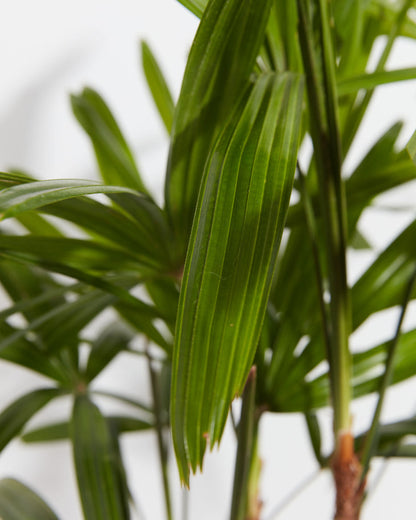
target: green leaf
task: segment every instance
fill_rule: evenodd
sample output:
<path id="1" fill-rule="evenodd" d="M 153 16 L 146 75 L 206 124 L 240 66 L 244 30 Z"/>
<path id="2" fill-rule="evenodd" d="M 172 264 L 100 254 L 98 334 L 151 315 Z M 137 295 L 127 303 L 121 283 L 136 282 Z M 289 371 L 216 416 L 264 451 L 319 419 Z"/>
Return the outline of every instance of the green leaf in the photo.
<path id="1" fill-rule="evenodd" d="M 154 101 L 168 133 L 170 133 L 173 120 L 174 108 L 174 104 L 172 96 L 156 59 L 148 45 L 144 40 L 141 44 L 142 60 L 142 64 L 146 79 Z"/>
<path id="2" fill-rule="evenodd" d="M 34 391 L 24 395 L 15 401 L 0 413 L 0 453 L 12 439 L 17 436 L 25 425 L 36 413 L 53 399 L 62 395 L 63 391 L 57 388 L 47 388 Z"/>
<path id="3" fill-rule="evenodd" d="M 133 338 L 133 335 L 129 328 L 116 322 L 111 324 L 102 331 L 98 337 L 92 344 L 91 352 L 89 356 L 85 373 L 88 382 L 95 378 L 114 358 L 118 354 L 123 350 L 127 350 L 129 343 Z"/>
<path id="4" fill-rule="evenodd" d="M 111 185 L 122 186 L 147 193 L 134 159 L 133 155 L 114 117 L 102 97 L 96 91 L 86 87 L 79 96 L 71 95 L 71 103 L 74 114 L 89 136 L 92 142 L 100 169 L 101 175 L 105 183 Z"/>
<path id="5" fill-rule="evenodd" d="M 130 192 L 135 195 L 138 193 L 125 187 L 111 186 L 105 186 L 97 182 L 69 179 L 61 179 L 59 180 L 38 181 L 22 184 L 5 189 L 0 192 L 0 210 L 2 219 L 9 218 L 26 211 L 40 208 L 46 205 L 67 199 L 84 195 L 103 193 L 121 193 Z"/>
<path id="6" fill-rule="evenodd" d="M 380 85 L 396 82 L 416 79 L 416 68 L 408 68 L 403 69 L 384 71 L 380 71 L 372 73 L 363 74 L 358 76 L 342 79 L 338 84 L 337 92 L 339 96 L 356 92 L 361 89 L 367 89 L 365 90 L 373 89 Z"/>
<path id="7" fill-rule="evenodd" d="M 47 236 L 62 237 L 63 233 L 59 230 L 47 220 L 43 217 L 34 211 L 27 211 L 18 215 L 17 219 L 31 234 Z"/>
<path id="8" fill-rule="evenodd" d="M 161 265 L 171 267 L 171 258 L 170 245 L 172 241 L 164 214 L 158 206 L 148 197 L 127 188 L 103 186 L 89 181 L 75 181 L 71 180 L 27 182 L 23 179 L 16 179 L 11 175 L 14 183 L 20 181 L 25 183 L 2 191 L 0 195 L 5 213 L 5 217 L 16 216 L 31 231 L 38 235 L 57 237 L 62 236 L 59 231 L 38 215 L 33 213 L 27 214 L 28 209 L 39 209 L 43 212 L 72 222 L 99 240 L 109 240 L 130 251 L 134 250 L 147 257 L 151 264 L 158 260 Z M 113 208 L 81 195 L 98 192 L 107 194 L 117 205 Z M 0 178 L 9 178 L 11 174 L 1 174 Z"/>
<path id="9" fill-rule="evenodd" d="M 30 430 L 24 433 L 21 438 L 25 443 L 35 443 L 63 441 L 70 439 L 70 423 L 66 421 L 45 425 L 45 426 Z M 113 428 L 120 434 L 133 432 L 144 431 L 151 429 L 154 427 L 152 423 L 145 420 L 132 417 L 122 416 L 108 416 L 106 419 L 112 429 Z"/>
<path id="10" fill-rule="evenodd" d="M 84 514 L 86 520 L 126 520 L 130 519 L 128 501 L 123 478 L 123 471 L 119 464 L 119 457 L 114 445 L 109 426 L 99 410 L 86 396 L 80 395 L 75 398 L 72 420 L 70 428 L 73 445 L 73 452 L 79 492 Z"/>
<path id="11" fill-rule="evenodd" d="M 138 331 L 144 334 L 145 336 L 156 344 L 162 347 L 165 352 L 171 355 L 172 349 L 172 345 L 159 331 L 155 326 L 151 318 L 147 315 L 138 311 L 138 309 L 131 305 L 125 302 L 118 302 L 113 306 L 124 320 Z"/>
<path id="12" fill-rule="evenodd" d="M 0 325 L 0 344 L 8 337 L 14 336 L 16 340 L 4 348 L 0 348 L 0 359 L 13 363 L 37 372 L 43 375 L 59 382 L 64 385 L 69 384 L 71 375 L 67 367 L 61 365 L 58 360 L 52 358 L 46 353 L 39 350 L 37 345 L 31 342 L 21 334 L 19 338 L 16 338 L 18 331 L 3 321 Z"/>
<path id="13" fill-rule="evenodd" d="M 201 18 L 205 8 L 208 2 L 208 0 L 178 0 L 180 3 L 188 9 L 199 18 Z"/>
<path id="14" fill-rule="evenodd" d="M 416 132 L 414 132 L 407 145 L 407 147 L 406 147 L 409 154 L 415 165 L 416 165 Z"/>
<path id="15" fill-rule="evenodd" d="M 353 316 L 353 330 L 363 323 L 366 319 L 374 313 L 401 303 L 401 299 L 414 268 L 416 260 L 416 221 L 410 224 L 376 259 L 357 281 L 352 288 Z M 413 291 L 412 298 L 416 297 Z"/>
<path id="16" fill-rule="evenodd" d="M 77 337 L 80 331 L 94 318 L 102 311 L 116 301 L 115 297 L 97 290 L 93 290 L 79 297 L 77 300 L 64 303 L 46 313 L 31 321 L 28 326 L 15 332 L 0 342 L 0 352 L 8 348 L 26 336 L 29 331 L 36 331 L 40 336 L 47 347 L 49 354 L 57 351 L 77 341 Z"/>
<path id="17" fill-rule="evenodd" d="M 377 455 L 392 453 L 392 454 L 396 454 L 397 449 L 402 442 L 409 435 L 416 436 L 416 417 L 413 417 L 395 422 L 380 425 L 378 431 L 378 442 Z M 355 441 L 357 448 L 360 448 L 368 432 L 366 432 L 356 437 Z"/>
<path id="18" fill-rule="evenodd" d="M 119 270 L 123 269 L 132 272 L 136 272 L 147 262 L 144 258 L 116 247 L 98 243 L 88 240 L 67 238 L 43 237 L 31 235 L 17 236 L 0 235 L 0 251 L 34 263 L 41 263 L 62 264 L 81 271 L 100 272 L 113 272 L 115 267 Z"/>
<path id="19" fill-rule="evenodd" d="M 171 411 L 174 443 L 182 480 L 188 481 L 190 465 L 194 471 L 201 463 L 208 437 L 212 447 L 220 439 L 231 401 L 242 389 L 255 353 L 267 304 L 272 276 L 290 197 L 296 161 L 302 101 L 302 83 L 298 77 L 290 74 L 281 76 L 269 75 L 259 78 L 242 110 L 238 110 L 214 148 L 206 167 L 187 256 L 178 313 L 173 366 Z"/>
<path id="20" fill-rule="evenodd" d="M 184 256 L 193 219 L 194 212 L 205 164 L 213 143 L 245 91 L 261 44 L 263 40 L 272 0 L 228 0 L 211 0 L 205 10 L 191 49 L 173 122 L 171 146 L 169 156 L 165 188 L 166 209 L 176 234 L 178 246 Z"/>
<path id="21" fill-rule="evenodd" d="M 0 518 L 3 520 L 58 520 L 58 518 L 45 502 L 31 489 L 22 483 L 12 478 L 0 479 Z"/>

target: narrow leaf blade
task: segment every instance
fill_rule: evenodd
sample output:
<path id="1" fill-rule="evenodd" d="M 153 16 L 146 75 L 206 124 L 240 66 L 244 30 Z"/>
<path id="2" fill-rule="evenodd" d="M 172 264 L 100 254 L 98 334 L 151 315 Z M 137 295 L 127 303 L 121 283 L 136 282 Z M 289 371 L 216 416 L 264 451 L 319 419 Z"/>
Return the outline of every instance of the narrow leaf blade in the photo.
<path id="1" fill-rule="evenodd" d="M 114 450 L 114 445 L 108 424 L 96 406 L 86 396 L 78 395 L 75 400 L 71 428 L 71 434 L 73 445 L 73 451 L 79 491 L 83 509 L 86 520 L 126 520 L 130 517 L 129 513 L 128 502 L 122 478 L 122 472 L 118 465 L 118 455 Z"/>
<path id="2" fill-rule="evenodd" d="M 22 483 L 12 478 L 7 478 L 0 481 L 0 518 L 3 520 L 58 520 L 58 518 L 46 503 L 31 489 Z"/>
<path id="3" fill-rule="evenodd" d="M 212 145 L 239 101 L 249 81 L 260 46 L 263 40 L 271 5 L 271 0 L 232 0 L 225 2 L 221 0 L 211 0 L 205 10 L 191 49 L 175 114 L 172 130 L 172 138 L 165 187 L 166 210 L 178 237 L 178 244 L 183 255 L 185 254 L 204 167 Z"/>
<path id="4" fill-rule="evenodd" d="M 36 390 L 21 397 L 8 406 L 0 415 L 0 453 L 4 448 L 14 437 L 18 435 L 26 423 L 42 408 L 54 398 L 63 394 L 62 390 L 55 388 L 49 388 Z"/>
<path id="5" fill-rule="evenodd" d="M 216 145 L 207 164 L 204 183 L 201 189 L 186 262 L 179 306 L 174 353 L 171 410 L 174 443 L 182 480 L 188 481 L 189 463 L 194 470 L 201 465 L 207 437 L 212 445 L 220 439 L 231 401 L 242 389 L 253 359 L 266 309 L 272 275 L 289 202 L 296 161 L 301 109 L 302 85 L 299 77 L 291 75 L 260 77 L 242 110 L 237 112 Z"/>
<path id="6" fill-rule="evenodd" d="M 172 125 L 174 110 L 174 102 L 168 86 L 155 57 L 147 43 L 143 40 L 141 45 L 142 59 L 142 64 L 146 79 L 154 101 L 168 133 L 170 133 Z"/>

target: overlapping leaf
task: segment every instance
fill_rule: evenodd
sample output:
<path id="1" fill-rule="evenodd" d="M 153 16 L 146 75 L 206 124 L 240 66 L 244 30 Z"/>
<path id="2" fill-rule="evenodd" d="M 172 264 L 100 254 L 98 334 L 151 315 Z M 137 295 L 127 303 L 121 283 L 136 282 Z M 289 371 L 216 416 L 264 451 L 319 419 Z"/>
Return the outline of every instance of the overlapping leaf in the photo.
<path id="1" fill-rule="evenodd" d="M 63 394 L 63 391 L 57 388 L 47 388 L 33 391 L 19 398 L 2 411 L 0 415 L 0 451 L 17 435 L 18 435 L 27 422 L 42 408 L 53 399 Z"/>
<path id="2" fill-rule="evenodd" d="M 208 2 L 208 0 L 177 0 L 193 13 L 200 18 L 202 18 L 201 17 Z"/>
<path id="3" fill-rule="evenodd" d="M 171 411 L 174 443 L 182 479 L 188 480 L 189 472 L 188 463 L 194 471 L 201 463 L 207 440 L 213 445 L 221 436 L 231 400 L 241 391 L 254 356 L 269 295 L 271 279 L 283 228 L 293 181 L 299 133 L 302 93 L 301 83 L 298 77 L 291 75 L 276 76 L 270 75 L 259 78 L 242 110 L 238 110 L 216 145 L 208 161 L 197 207 L 181 292 L 175 341 L 172 389 L 174 397 Z"/>
<path id="4" fill-rule="evenodd" d="M 124 186 L 147 194 L 133 155 L 114 117 L 102 97 L 96 91 L 86 87 L 81 94 L 71 96 L 72 107 L 75 115 L 91 139 L 100 169 L 101 175 L 105 183 L 109 185 Z"/>
<path id="5" fill-rule="evenodd" d="M 149 88 L 152 94 L 154 101 L 168 133 L 170 133 L 172 125 L 174 110 L 174 103 L 165 79 L 156 60 L 156 59 L 147 43 L 143 41 L 141 47 L 143 68 Z"/>
<path id="6" fill-rule="evenodd" d="M 272 0 L 210 0 L 203 15 L 189 57 L 172 127 L 172 138 L 165 187 L 165 197 L 167 211 L 174 228 L 179 248 L 184 256 L 190 230 L 204 166 L 212 144 L 243 93 L 254 67 L 257 54 L 263 39 Z"/>
<path id="7" fill-rule="evenodd" d="M 39 443 L 48 442 L 65 441 L 70 439 L 70 423 L 66 421 L 46 425 L 35 429 L 29 430 L 22 435 L 22 440 L 27 443 Z M 153 423 L 147 420 L 126 416 L 107 416 L 106 420 L 112 428 L 120 434 L 132 432 L 146 431 L 154 427 Z"/>
<path id="8" fill-rule="evenodd" d="M 85 518 L 87 520 L 126 520 L 130 519 L 128 500 L 122 467 L 120 463 L 119 454 L 115 448 L 110 427 L 98 408 L 85 396 L 79 395 L 75 400 L 70 430 L 72 439 L 75 465 L 79 491 Z"/>
<path id="9" fill-rule="evenodd" d="M 12 478 L 7 478 L 0 481 L 0 517 L 4 520 L 58 520 L 58 518 L 46 503 L 31 489 L 22 483 Z"/>

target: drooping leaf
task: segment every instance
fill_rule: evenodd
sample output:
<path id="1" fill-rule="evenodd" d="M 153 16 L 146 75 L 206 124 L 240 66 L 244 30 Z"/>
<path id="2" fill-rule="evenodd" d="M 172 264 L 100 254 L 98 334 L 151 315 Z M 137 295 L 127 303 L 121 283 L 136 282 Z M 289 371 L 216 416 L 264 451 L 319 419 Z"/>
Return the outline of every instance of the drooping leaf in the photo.
<path id="1" fill-rule="evenodd" d="M 92 344 L 91 350 L 86 367 L 85 374 L 87 381 L 90 381 L 96 377 L 114 358 L 118 354 L 122 351 L 127 349 L 130 341 L 132 340 L 133 336 L 132 332 L 125 325 L 124 327 L 117 323 L 113 323 L 102 331 L 95 341 Z"/>
<path id="2" fill-rule="evenodd" d="M 176 331 L 173 369 L 171 413 L 175 448 L 182 480 L 187 481 L 189 476 L 188 463 L 194 471 L 201 463 L 208 438 L 212 445 L 220 439 L 231 401 L 242 389 L 253 359 L 266 309 L 271 280 L 291 192 L 297 153 L 301 110 L 302 88 L 299 78 L 292 75 L 266 75 L 258 80 L 242 110 L 238 110 L 219 140 L 208 161 L 200 194 L 182 283 Z"/>
<path id="3" fill-rule="evenodd" d="M 77 341 L 77 337 L 80 331 L 94 318 L 107 307 L 116 301 L 115 297 L 97 290 L 91 290 L 74 301 L 67 302 L 53 309 L 33 320 L 25 327 L 18 329 L 12 334 L 4 338 L 0 343 L 0 352 L 7 349 L 26 336 L 29 331 L 39 333 L 48 350 L 49 354 L 61 350 L 66 346 L 71 345 Z"/>
<path id="4" fill-rule="evenodd" d="M 205 10 L 191 49 L 175 114 L 172 130 L 172 138 L 165 185 L 165 194 L 166 208 L 176 234 L 178 246 L 184 256 L 193 219 L 197 198 L 205 163 L 213 143 L 244 92 L 249 81 L 265 31 L 272 0 L 232 0 L 225 2 L 221 0 L 211 0 Z"/>
<path id="5" fill-rule="evenodd" d="M 9 218 L 17 215 L 23 212 L 39 208 L 49 204 L 79 196 L 103 193 L 124 193 L 128 191 L 135 195 L 138 193 L 127 187 L 111 186 L 105 186 L 97 182 L 71 179 L 60 179 L 56 180 L 38 181 L 16 185 L 5 189 L 0 192 L 0 210 L 2 219 Z"/>
<path id="6" fill-rule="evenodd" d="M 172 350 L 171 344 L 159 330 L 155 326 L 152 318 L 148 314 L 142 313 L 135 307 L 125 302 L 119 302 L 114 305 L 114 307 L 122 318 L 129 324 L 156 344 L 163 348 L 166 352 L 170 354 Z"/>
<path id="7" fill-rule="evenodd" d="M 168 133 L 170 133 L 172 125 L 174 110 L 174 104 L 172 96 L 156 59 L 147 43 L 142 40 L 141 48 L 143 69 L 145 74 L 146 79 L 154 101 Z"/>
<path id="8" fill-rule="evenodd" d="M 62 395 L 63 391 L 57 388 L 47 388 L 33 391 L 20 397 L 0 413 L 0 453 L 4 448 L 14 437 L 18 435 L 27 422 L 42 408 L 53 399 Z"/>
<path id="9" fill-rule="evenodd" d="M 353 315 L 353 329 L 355 329 L 374 313 L 400 304 L 407 284 L 416 263 L 416 222 L 412 222 L 375 260 L 354 285 L 352 289 Z M 415 290 L 411 297 L 415 298 Z"/>
<path id="10" fill-rule="evenodd" d="M 102 97 L 96 91 L 86 87 L 81 94 L 71 96 L 72 109 L 77 119 L 89 136 L 92 142 L 103 180 L 108 185 L 124 186 L 143 193 L 147 193 L 132 153 L 113 115 Z"/>
<path id="11" fill-rule="evenodd" d="M 145 257 L 153 264 L 157 259 L 160 265 L 170 267 L 171 263 L 170 245 L 171 241 L 165 216 L 158 206 L 147 196 L 127 188 L 106 186 L 90 181 L 69 180 L 28 182 L 26 178 L 17 178 L 12 174 L 1 174 L 0 179 L 12 179 L 13 187 L 3 190 L 0 194 L 0 211 L 4 210 L 4 218 L 15 216 L 31 231 L 36 223 L 35 234 L 40 236 L 63 237 L 61 233 L 40 216 L 33 213 L 27 214 L 27 211 L 37 209 L 75 224 L 101 241 L 108 240 L 129 251 L 133 250 Z M 92 193 L 105 193 L 118 205 L 114 207 L 108 206 L 84 196 Z"/>
<path id="12" fill-rule="evenodd" d="M 124 269 L 131 272 L 138 271 L 140 266 L 147 263 L 147 259 L 123 249 L 85 239 L 42 237 L 31 235 L 20 236 L 0 235 L 0 251 L 36 263 L 47 262 L 66 265 L 70 268 L 88 272 L 113 272 L 115 268 Z"/>
<path id="13" fill-rule="evenodd" d="M 55 359 L 51 359 L 48 354 L 39 350 L 37 345 L 31 342 L 26 338 L 21 336 L 8 346 L 0 349 L 0 358 L 4 360 L 21 366 L 37 372 L 43 375 L 61 383 L 66 384 L 70 383 L 70 379 L 71 375 L 69 370 Z M 3 321 L 0 325 L 0 343 L 2 343 L 5 339 L 13 335 L 17 335 L 18 331 Z"/>
<path id="14" fill-rule="evenodd" d="M 338 83 L 338 93 L 340 96 L 356 92 L 361 89 L 373 89 L 379 85 L 408 80 L 416 80 L 416 68 L 407 68 L 405 69 L 391 70 L 365 74 L 358 76 L 344 79 Z"/>
<path id="15" fill-rule="evenodd" d="M 118 454 L 115 450 L 109 426 L 98 408 L 91 402 L 87 396 L 79 395 L 75 400 L 72 419 L 70 427 L 73 449 L 74 460 L 80 497 L 84 514 L 86 520 L 126 520 L 130 519 L 128 501 L 123 479 L 123 471 L 119 464 Z"/>
<path id="16" fill-rule="evenodd" d="M 70 439 L 70 423 L 66 421 L 45 425 L 45 426 L 30 430 L 24 433 L 21 437 L 22 440 L 27 443 L 39 443 L 48 442 L 65 441 Z M 146 431 L 154 427 L 152 423 L 143 419 L 138 419 L 134 417 L 120 416 L 108 416 L 104 419 L 109 423 L 111 428 L 113 428 L 120 434 L 132 432 Z"/>
<path id="17" fill-rule="evenodd" d="M 22 483 L 12 478 L 0 479 L 0 518 L 3 520 L 58 520 L 58 518 L 46 503 L 31 489 Z"/>

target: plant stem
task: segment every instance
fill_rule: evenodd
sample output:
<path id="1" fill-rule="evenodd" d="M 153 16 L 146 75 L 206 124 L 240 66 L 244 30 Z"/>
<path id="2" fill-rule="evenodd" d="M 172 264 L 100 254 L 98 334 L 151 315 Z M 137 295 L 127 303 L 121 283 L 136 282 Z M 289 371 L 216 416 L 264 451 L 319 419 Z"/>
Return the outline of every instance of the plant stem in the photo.
<path id="1" fill-rule="evenodd" d="M 325 347 L 328 360 L 331 358 L 331 350 L 330 327 L 324 297 L 324 284 L 319 254 L 318 233 L 312 202 L 306 187 L 305 176 L 298 162 L 297 166 L 299 182 L 300 192 L 303 204 L 306 225 L 311 243 L 315 271 L 315 275 L 317 286 L 322 327 Z"/>
<path id="2" fill-rule="evenodd" d="M 163 484 L 165 503 L 166 512 L 168 520 L 173 520 L 170 493 L 170 488 L 168 475 L 167 458 L 167 451 L 165 442 L 163 436 L 163 421 L 161 416 L 163 412 L 161 405 L 158 380 L 157 379 L 157 375 L 152 364 L 152 358 L 149 351 L 149 346 L 147 342 L 146 347 L 146 357 L 148 362 L 148 366 L 150 378 L 154 409 L 156 431 L 157 437 L 160 462 Z"/>
<path id="3" fill-rule="evenodd" d="M 238 426 L 237 445 L 237 451 L 234 478 L 230 520 L 245 520 L 249 504 L 248 498 L 250 469 L 253 463 L 253 459 L 258 457 L 256 448 L 259 417 L 256 417 L 255 401 L 256 383 L 256 367 L 251 368 L 242 397 L 242 408 L 240 421 Z M 257 517 L 247 517 L 253 520 L 257 520 Z"/>
<path id="4" fill-rule="evenodd" d="M 404 319 L 406 312 L 416 280 L 416 267 L 407 286 L 401 308 L 401 310 L 394 337 L 388 347 L 384 373 L 380 383 L 380 387 L 378 393 L 378 399 L 371 426 L 365 439 L 362 451 L 361 460 L 363 471 L 362 479 L 364 479 L 368 471 L 371 458 L 377 446 L 380 418 L 385 395 L 387 389 L 391 382 L 393 372 L 395 355 L 401 334 Z"/>
<path id="5" fill-rule="evenodd" d="M 346 208 L 345 195 L 341 175 L 341 152 L 337 108 L 335 72 L 335 64 L 329 27 L 329 18 L 325 0 L 316 0 L 319 18 L 320 34 L 323 59 L 321 74 L 318 73 L 320 65 L 316 55 L 312 29 L 312 25 L 306 0 L 298 0 L 299 18 L 299 34 L 306 78 L 309 102 L 311 135 L 314 145 L 314 152 L 320 188 L 320 197 L 325 235 L 325 251 L 330 293 L 330 354 L 329 358 L 331 391 L 334 413 L 334 430 L 336 434 L 340 431 L 347 431 L 350 427 L 350 356 L 348 344 L 350 325 L 350 313 L 346 269 Z"/>

